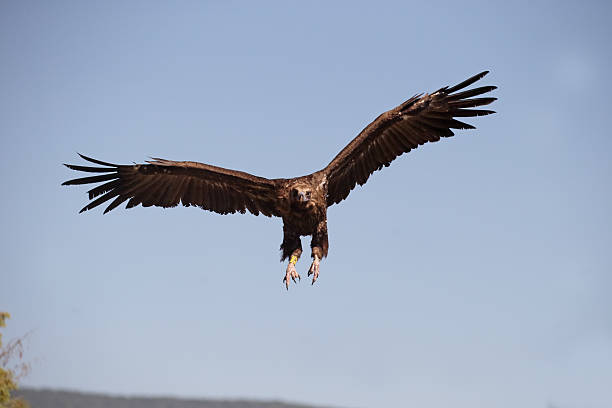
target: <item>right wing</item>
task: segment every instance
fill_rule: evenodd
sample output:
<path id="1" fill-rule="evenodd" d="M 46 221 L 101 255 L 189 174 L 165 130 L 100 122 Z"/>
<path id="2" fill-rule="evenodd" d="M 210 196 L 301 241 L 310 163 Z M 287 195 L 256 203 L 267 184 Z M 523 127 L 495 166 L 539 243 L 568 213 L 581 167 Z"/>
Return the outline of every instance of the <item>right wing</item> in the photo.
<path id="1" fill-rule="evenodd" d="M 495 111 L 470 108 L 487 105 L 496 100 L 495 97 L 471 98 L 495 90 L 496 86 L 484 86 L 458 92 L 485 76 L 488 71 L 484 71 L 452 87 L 444 87 L 431 94 L 418 95 L 411 98 L 397 107 L 382 114 L 370 124 L 341 151 L 323 171 L 327 175 L 328 183 L 327 205 L 330 206 L 343 200 L 357 184 L 363 185 L 372 173 L 391 163 L 395 158 L 425 143 L 438 141 L 442 137 L 454 136 L 452 129 L 474 129 L 472 125 L 460 121 L 454 118 L 472 117 L 491 114 Z"/>

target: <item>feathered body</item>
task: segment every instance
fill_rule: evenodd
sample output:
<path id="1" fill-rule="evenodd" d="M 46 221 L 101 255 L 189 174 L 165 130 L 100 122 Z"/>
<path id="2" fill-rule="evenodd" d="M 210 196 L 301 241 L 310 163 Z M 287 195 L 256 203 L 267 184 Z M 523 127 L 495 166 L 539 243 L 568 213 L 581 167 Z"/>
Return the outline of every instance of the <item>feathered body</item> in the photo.
<path id="1" fill-rule="evenodd" d="M 222 214 L 250 212 L 255 215 L 277 216 L 283 219 L 282 260 L 291 258 L 284 280 L 289 285 L 289 279 L 300 278 L 294 267 L 302 252 L 300 236 L 310 235 L 313 261 L 309 273 L 314 275 L 313 284 L 318 276 L 319 261 L 328 254 L 327 219 L 326 208 L 345 199 L 357 184 L 363 185 L 373 172 L 389 165 L 397 157 L 427 142 L 434 142 L 455 135 L 451 129 L 473 129 L 473 126 L 455 119 L 490 114 L 494 111 L 473 108 L 489 104 L 497 98 L 491 97 L 475 97 L 495 90 L 495 86 L 485 86 L 459 92 L 486 75 L 487 70 L 452 87 L 444 87 L 430 94 L 417 95 L 379 116 L 345 147 L 324 169 L 305 176 L 289 179 L 269 179 L 238 171 L 196 162 L 180 162 L 155 158 L 145 164 L 119 165 L 101 161 L 81 155 L 82 158 L 102 167 L 65 165 L 73 170 L 102 174 L 65 181 L 64 185 L 104 183 L 88 191 L 90 202 L 80 212 L 94 208 L 112 199 L 104 213 L 127 201 L 126 209 L 139 205 L 146 206 L 174 207 L 180 203 L 186 206 L 195 206 Z"/>

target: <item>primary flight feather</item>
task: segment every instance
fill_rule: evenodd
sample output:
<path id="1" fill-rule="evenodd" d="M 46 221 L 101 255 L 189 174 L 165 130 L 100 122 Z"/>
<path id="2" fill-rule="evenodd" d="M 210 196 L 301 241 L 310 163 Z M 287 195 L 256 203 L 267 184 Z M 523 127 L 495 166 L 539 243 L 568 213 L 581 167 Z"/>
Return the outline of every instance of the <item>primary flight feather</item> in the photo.
<path id="1" fill-rule="evenodd" d="M 301 236 L 311 235 L 311 255 L 313 260 L 307 276 L 313 275 L 312 284 L 318 279 L 320 260 L 328 255 L 328 243 L 326 213 L 328 207 L 343 200 L 357 184 L 363 185 L 373 172 L 389 165 L 397 157 L 427 142 L 434 142 L 455 135 L 451 129 L 473 129 L 474 127 L 457 119 L 492 114 L 492 110 L 474 109 L 492 103 L 497 98 L 480 96 L 494 90 L 496 86 L 485 86 L 463 90 L 485 76 L 489 71 L 484 71 L 452 87 L 444 87 L 430 94 L 416 95 L 398 106 L 382 114 L 358 134 L 324 169 L 305 176 L 288 179 L 268 179 L 243 172 L 191 161 L 173 161 L 155 158 L 143 164 L 127 165 L 114 164 L 79 155 L 85 160 L 101 167 L 64 164 L 71 169 L 97 175 L 69 180 L 62 185 L 71 185 L 103 183 L 87 191 L 91 201 L 79 212 L 87 211 L 110 201 L 104 211 L 108 212 L 127 201 L 126 209 L 139 205 L 147 206 L 173 207 L 181 203 L 185 206 L 195 206 L 222 214 L 239 212 L 282 217 L 284 238 L 281 246 L 282 256 L 281 261 L 290 258 L 283 281 L 288 289 L 290 280 L 301 279 L 294 266 L 302 254 Z"/>

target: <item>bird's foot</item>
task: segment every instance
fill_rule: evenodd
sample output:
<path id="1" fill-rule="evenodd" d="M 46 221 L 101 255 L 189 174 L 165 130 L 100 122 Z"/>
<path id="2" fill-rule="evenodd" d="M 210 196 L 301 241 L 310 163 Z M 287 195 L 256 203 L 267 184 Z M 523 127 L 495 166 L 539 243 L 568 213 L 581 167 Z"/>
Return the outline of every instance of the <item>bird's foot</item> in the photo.
<path id="1" fill-rule="evenodd" d="M 318 278 L 319 274 L 319 269 L 320 259 L 315 255 L 312 263 L 310 268 L 308 272 L 308 276 L 313 275 L 312 285 L 313 284 L 314 284 Z"/>
<path id="2" fill-rule="evenodd" d="M 292 256 L 287 267 L 285 278 L 284 276 L 283 281 L 285 284 L 288 291 L 289 286 L 289 282 L 291 279 L 295 283 L 297 283 L 296 279 L 301 280 L 300 276 L 297 272 L 295 267 L 295 263 L 296 263 L 298 259 L 295 255 L 293 256 Z"/>

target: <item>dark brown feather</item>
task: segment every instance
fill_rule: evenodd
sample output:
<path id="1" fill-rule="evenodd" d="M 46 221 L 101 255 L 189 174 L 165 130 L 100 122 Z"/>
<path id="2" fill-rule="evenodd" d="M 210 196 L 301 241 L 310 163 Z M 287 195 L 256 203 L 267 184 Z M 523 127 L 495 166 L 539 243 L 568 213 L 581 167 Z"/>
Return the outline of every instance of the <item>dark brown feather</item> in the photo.
<path id="1" fill-rule="evenodd" d="M 470 117 L 490 114 L 494 111 L 485 110 L 467 109 L 492 103 L 497 98 L 489 97 L 467 99 L 495 90 L 496 86 L 484 86 L 457 92 L 471 85 L 486 75 L 489 71 L 484 71 L 452 87 L 444 87 L 431 94 L 420 94 L 409 99 L 395 108 L 380 115 L 371 123 L 336 156 L 325 169 L 321 170 L 327 177 L 328 187 L 327 206 L 337 203 L 346 198 L 355 185 L 363 185 L 374 171 L 388 165 L 395 158 L 427 142 L 434 142 L 443 137 L 449 137 L 455 135 L 451 129 L 474 129 L 472 125 L 459 121 L 454 117 Z"/>
<path id="2" fill-rule="evenodd" d="M 94 200 L 84 207 L 79 211 L 81 213 L 87 210 L 94 208 L 99 205 L 118 195 L 118 191 L 114 190 L 108 192 Z"/>
<path id="3" fill-rule="evenodd" d="M 61 184 L 63 185 L 78 185 L 83 184 L 96 183 L 113 179 L 118 178 L 118 174 L 112 173 L 103 175 L 80 178 L 69 180 Z"/>
<path id="4" fill-rule="evenodd" d="M 83 159 L 93 163 L 96 164 L 104 166 L 113 167 L 118 167 L 118 165 L 111 163 L 102 161 L 88 157 L 79 153 L 76 153 Z"/>
<path id="5" fill-rule="evenodd" d="M 96 173 L 101 172 L 113 172 L 116 170 L 113 168 L 97 167 L 83 166 L 77 165 L 63 164 L 67 167 L 73 170 L 81 171 L 86 172 L 92 172 Z"/>
<path id="6" fill-rule="evenodd" d="M 119 196 L 105 209 L 103 213 L 105 214 L 107 213 L 121 204 L 127 200 L 129 198 L 126 196 Z"/>
<path id="7" fill-rule="evenodd" d="M 453 110 L 453 116 L 458 117 L 465 117 L 482 116 L 492 114 L 496 111 L 488 110 L 464 109 L 456 109 L 458 110 Z"/>
<path id="8" fill-rule="evenodd" d="M 458 108 L 467 108 L 480 106 L 489 104 L 498 99 L 493 97 L 489 97 L 487 98 L 476 98 L 468 99 L 457 101 L 449 101 L 448 106 L 453 109 Z"/>
<path id="9" fill-rule="evenodd" d="M 116 179 L 96 187 L 92 189 L 87 192 L 90 200 L 94 199 L 96 197 L 101 194 L 105 193 L 120 186 L 121 180 L 117 179 Z"/>
<path id="10" fill-rule="evenodd" d="M 475 75 L 460 83 L 452 87 L 444 89 L 446 94 L 450 94 L 466 87 L 476 82 L 481 79 L 490 72 L 487 70 Z"/>
<path id="11" fill-rule="evenodd" d="M 466 99 L 471 97 L 480 95 L 497 89 L 497 86 L 486 86 L 477 88 L 450 95 L 449 97 L 449 101 L 453 101 Z"/>
<path id="12" fill-rule="evenodd" d="M 223 214 L 238 212 L 244 213 L 246 208 L 255 215 L 261 213 L 270 216 L 280 216 L 276 203 L 277 197 L 277 181 L 251 175 L 247 173 L 194 162 L 178 162 L 162 159 L 152 159 L 145 164 L 129 165 L 116 165 L 78 154 L 85 160 L 105 167 L 82 166 L 66 164 L 71 169 L 88 173 L 108 173 L 69 180 L 62 185 L 73 185 L 106 182 L 89 190 L 88 195 L 91 201 L 80 212 L 92 209 L 115 197 L 104 212 L 108 212 L 127 200 L 127 209 L 141 204 L 145 207 L 151 206 L 172 207 L 181 203 L 186 206 L 195 206 Z"/>

